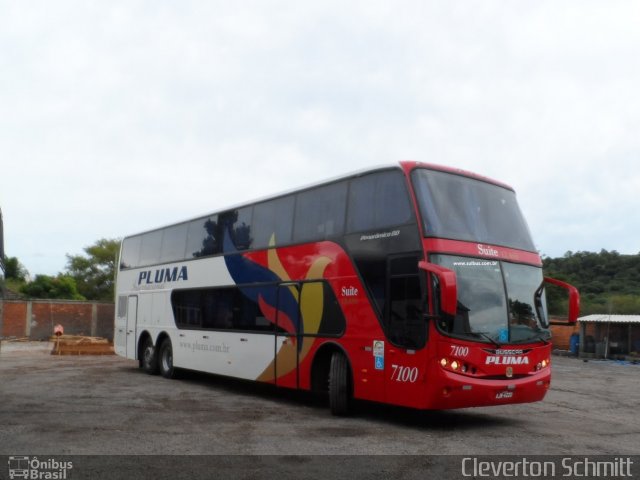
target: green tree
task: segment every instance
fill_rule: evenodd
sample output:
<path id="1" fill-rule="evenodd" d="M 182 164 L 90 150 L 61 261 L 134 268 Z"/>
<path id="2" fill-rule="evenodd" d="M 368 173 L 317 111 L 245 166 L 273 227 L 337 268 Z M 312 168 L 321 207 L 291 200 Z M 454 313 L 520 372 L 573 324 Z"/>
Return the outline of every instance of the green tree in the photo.
<path id="1" fill-rule="evenodd" d="M 4 266 L 5 268 L 4 275 L 7 280 L 15 280 L 21 282 L 25 282 L 28 272 L 26 269 L 19 261 L 16 257 L 4 257 Z"/>
<path id="2" fill-rule="evenodd" d="M 599 252 L 573 252 L 569 251 L 561 258 L 543 258 L 545 274 L 571 283 L 581 292 L 581 314 L 601 313 L 624 314 L 640 313 L 640 254 L 634 255 L 624 255 L 614 251 L 603 250 Z M 547 299 L 551 313 L 566 311 L 566 295 L 562 295 L 547 286 Z"/>
<path id="3" fill-rule="evenodd" d="M 611 307 L 612 312 L 615 312 L 619 314 L 636 314 L 640 313 L 640 296 L 628 295 L 614 295 L 609 299 Z"/>
<path id="4" fill-rule="evenodd" d="M 33 281 L 26 284 L 20 288 L 21 293 L 33 298 L 48 299 L 63 299 L 84 300 L 83 296 L 79 294 L 74 279 L 68 275 L 60 274 L 55 277 L 44 275 L 37 275 Z"/>
<path id="5" fill-rule="evenodd" d="M 94 244 L 84 249 L 86 255 L 67 255 L 67 274 L 74 279 L 79 293 L 87 299 L 91 300 L 114 301 L 114 278 L 116 261 L 120 243 L 120 239 L 100 239 Z"/>

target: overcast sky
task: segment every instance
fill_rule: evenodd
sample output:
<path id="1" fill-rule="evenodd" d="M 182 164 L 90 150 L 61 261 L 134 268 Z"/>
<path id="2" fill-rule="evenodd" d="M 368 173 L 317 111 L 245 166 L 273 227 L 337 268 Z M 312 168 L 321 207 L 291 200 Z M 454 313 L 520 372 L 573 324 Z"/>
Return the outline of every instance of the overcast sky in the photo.
<path id="1" fill-rule="evenodd" d="M 462 168 L 504 181 L 515 188 L 538 249 L 547 256 L 560 256 L 570 250 L 640 253 L 640 1 L 423 1 L 184 1 L 0 1 L 0 204 L 4 217 L 6 254 L 17 257 L 32 274 L 56 274 L 67 266 L 65 254 L 79 254 L 98 239 L 118 237 L 181 220 L 236 203 L 366 167 L 410 159 Z"/>

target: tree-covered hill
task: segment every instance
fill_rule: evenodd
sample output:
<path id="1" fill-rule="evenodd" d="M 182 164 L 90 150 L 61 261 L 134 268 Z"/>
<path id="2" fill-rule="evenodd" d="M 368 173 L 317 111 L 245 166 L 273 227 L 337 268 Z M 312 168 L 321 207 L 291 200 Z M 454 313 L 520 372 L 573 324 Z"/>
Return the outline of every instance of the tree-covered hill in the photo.
<path id="1" fill-rule="evenodd" d="M 622 255 L 615 251 L 602 250 L 598 253 L 592 252 L 567 252 L 563 257 L 555 258 L 544 258 L 543 263 L 545 275 L 569 282 L 579 289 L 581 296 L 581 315 L 596 313 L 631 314 L 640 314 L 640 254 L 634 255 Z M 557 291 L 548 289 L 547 299 L 551 313 L 559 313 L 563 310 L 561 297 Z"/>

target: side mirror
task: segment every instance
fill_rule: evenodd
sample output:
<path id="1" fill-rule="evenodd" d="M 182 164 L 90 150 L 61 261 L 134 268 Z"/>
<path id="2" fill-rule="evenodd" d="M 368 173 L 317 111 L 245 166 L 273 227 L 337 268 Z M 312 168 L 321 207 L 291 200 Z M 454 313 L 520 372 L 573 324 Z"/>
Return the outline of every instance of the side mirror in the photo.
<path id="1" fill-rule="evenodd" d="M 457 284 L 455 272 L 451 270 L 432 263 L 424 261 L 419 261 L 419 268 L 428 272 L 436 276 L 440 286 L 440 302 L 442 311 L 450 315 L 455 316 L 457 312 Z"/>
<path id="2" fill-rule="evenodd" d="M 552 278 L 548 277 L 544 277 L 544 281 L 551 284 L 562 288 L 566 290 L 569 296 L 568 309 L 568 317 L 567 324 L 576 324 L 580 311 L 580 296 L 578 290 L 573 286 L 565 282 Z"/>

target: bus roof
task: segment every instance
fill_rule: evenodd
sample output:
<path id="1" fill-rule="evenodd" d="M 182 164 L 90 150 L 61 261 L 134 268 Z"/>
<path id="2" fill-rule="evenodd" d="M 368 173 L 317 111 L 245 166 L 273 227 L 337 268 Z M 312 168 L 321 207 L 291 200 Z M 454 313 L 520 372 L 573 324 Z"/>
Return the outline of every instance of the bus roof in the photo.
<path id="1" fill-rule="evenodd" d="M 501 182 L 461 169 L 449 167 L 441 165 L 408 160 L 404 160 L 397 163 L 384 164 L 360 169 L 333 177 L 301 186 L 292 188 L 281 192 L 234 204 L 198 215 L 193 216 L 181 221 L 174 222 L 125 236 L 124 238 L 128 238 L 163 229 L 171 226 L 184 224 L 197 219 L 217 214 L 218 213 L 249 206 L 282 197 L 292 194 L 335 182 L 357 177 L 379 171 L 396 169 L 400 169 L 407 174 L 416 168 L 422 168 L 450 173 L 474 179 L 499 186 L 513 191 L 514 189 L 510 186 Z"/>
<path id="2" fill-rule="evenodd" d="M 505 183 L 462 169 L 450 167 L 434 164 L 408 160 L 400 161 L 400 164 L 404 171 L 407 173 L 416 168 L 424 168 L 454 174 L 474 179 L 495 185 L 512 191 L 516 191 L 511 186 Z"/>

